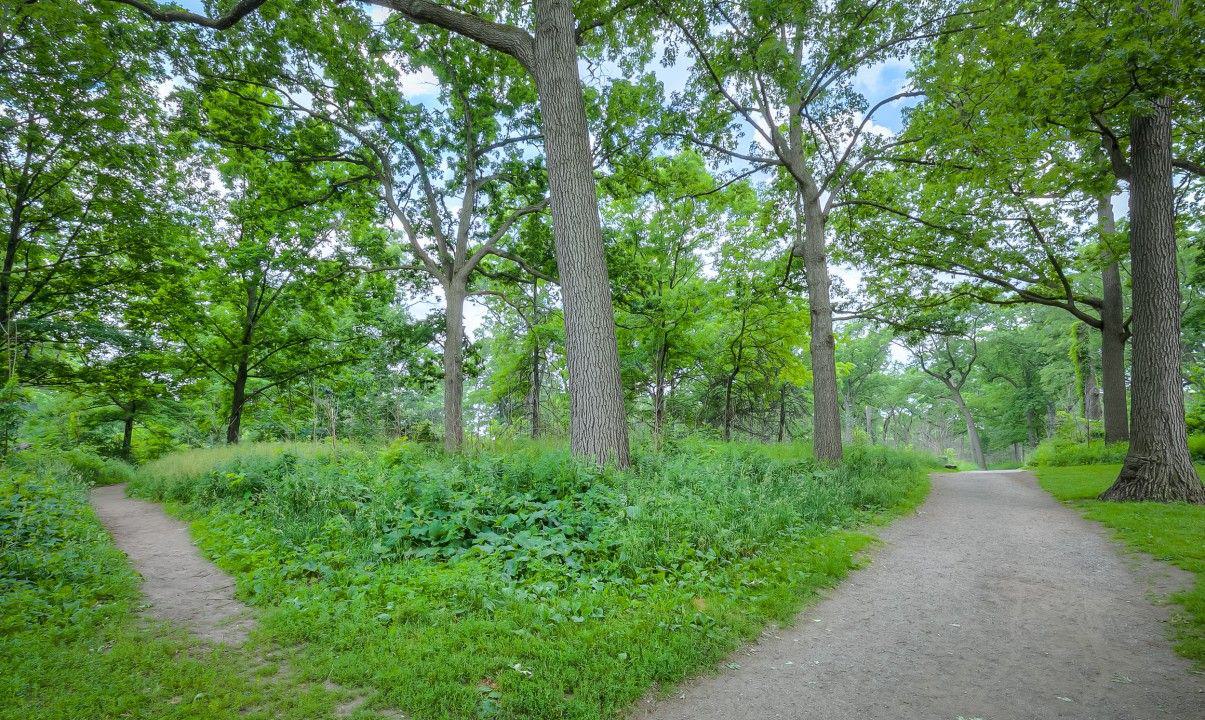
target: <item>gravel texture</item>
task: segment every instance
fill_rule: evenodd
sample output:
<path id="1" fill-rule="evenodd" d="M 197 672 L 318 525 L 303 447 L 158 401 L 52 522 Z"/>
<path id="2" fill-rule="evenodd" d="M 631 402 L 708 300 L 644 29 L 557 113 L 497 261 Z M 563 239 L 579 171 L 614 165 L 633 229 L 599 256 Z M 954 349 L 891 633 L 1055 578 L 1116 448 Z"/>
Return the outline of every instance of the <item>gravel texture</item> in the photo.
<path id="1" fill-rule="evenodd" d="M 1171 650 L 1166 607 L 1156 599 L 1190 582 L 1189 574 L 1125 551 L 1102 530 L 1042 491 L 1029 473 L 1014 471 L 934 475 L 932 495 L 915 515 L 899 520 L 879 534 L 885 544 L 872 553 L 870 563 L 797 619 L 792 627 L 772 631 L 719 666 L 718 674 L 690 681 L 667 697 L 648 697 L 632 715 L 645 720 L 828 720 L 984 720 L 1073 718 L 1087 720 L 1205 720 L 1205 676 Z"/>
<path id="2" fill-rule="evenodd" d="M 155 617 L 180 624 L 204 639 L 234 645 L 242 644 L 254 624 L 248 608 L 234 597 L 234 582 L 232 578 L 203 557 L 193 543 L 187 524 L 170 517 L 156 504 L 128 498 L 123 484 L 95 488 L 91 493 L 91 503 L 97 515 L 113 537 L 116 544 L 129 558 L 143 580 L 141 589 L 149 604 L 148 612 Z"/>

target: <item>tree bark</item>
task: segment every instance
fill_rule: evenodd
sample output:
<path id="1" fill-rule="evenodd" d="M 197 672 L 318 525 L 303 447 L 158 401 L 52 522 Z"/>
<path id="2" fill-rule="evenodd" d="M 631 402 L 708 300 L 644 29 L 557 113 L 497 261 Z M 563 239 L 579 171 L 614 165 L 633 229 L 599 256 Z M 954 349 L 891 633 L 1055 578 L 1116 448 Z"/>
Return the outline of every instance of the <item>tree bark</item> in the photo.
<path id="1" fill-rule="evenodd" d="M 246 388 L 248 377 L 248 362 L 244 356 L 237 366 L 235 380 L 232 386 L 230 415 L 227 430 L 226 440 L 228 444 L 239 444 L 241 436 L 241 421 L 246 400 Z"/>
<path id="2" fill-rule="evenodd" d="M 870 444 L 876 444 L 876 440 L 874 432 L 873 413 L 873 409 L 868 405 L 864 406 L 865 428 Z"/>
<path id="3" fill-rule="evenodd" d="M 784 443 L 786 426 L 786 405 L 788 385 L 784 381 L 780 388 L 779 411 L 777 438 L 778 443 Z"/>
<path id="4" fill-rule="evenodd" d="M 980 439 L 972 414 L 959 389 L 955 386 L 947 384 L 953 398 L 965 423 L 969 445 L 973 460 L 980 469 L 986 470 L 987 466 Z"/>
<path id="5" fill-rule="evenodd" d="M 839 462 L 843 456 L 839 403 L 836 372 L 832 309 L 830 290 L 831 286 L 826 257 L 824 218 L 819 196 L 813 197 L 806 196 L 802 199 L 804 219 L 804 243 L 803 250 L 811 325 L 809 350 L 812 362 L 813 410 L 813 450 L 817 460 L 828 462 Z"/>
<path id="6" fill-rule="evenodd" d="M 736 375 L 736 370 L 726 378 L 724 387 L 725 391 L 724 396 L 723 427 L 723 439 L 727 441 L 731 440 L 731 432 L 733 421 L 732 394 L 733 387 Z"/>
<path id="7" fill-rule="evenodd" d="M 1181 370 L 1180 290 L 1177 270 L 1171 155 L 1171 100 L 1166 98 L 1155 101 L 1149 113 L 1130 115 L 1131 159 L 1130 202 L 1133 326 L 1133 403 L 1130 447 L 1121 472 L 1114 484 L 1100 496 L 1104 500 L 1133 501 L 1184 501 L 1205 505 L 1205 488 L 1196 474 L 1188 453 Z"/>
<path id="8" fill-rule="evenodd" d="M 1110 260 L 1102 269 L 1102 288 L 1101 328 L 1102 336 L 1101 363 L 1105 443 L 1126 441 L 1129 437 L 1126 381 L 1125 372 L 1125 352 L 1124 303 L 1119 264 L 1108 249 L 1108 238 L 1116 232 L 1111 197 L 1102 195 L 1098 202 L 1098 218 L 1104 246 Z"/>
<path id="9" fill-rule="evenodd" d="M 668 350 L 668 339 L 663 339 L 657 354 L 653 399 L 654 409 L 654 426 L 653 430 L 655 449 L 659 450 L 661 447 L 664 429 L 665 411 L 665 381 Z"/>
<path id="10" fill-rule="evenodd" d="M 464 435 L 463 422 L 463 401 L 464 393 L 463 362 L 464 308 L 466 289 L 463 284 L 454 280 L 443 285 L 445 297 L 445 338 L 443 354 L 443 378 L 444 450 L 450 453 L 458 452 L 462 448 Z"/>
<path id="11" fill-rule="evenodd" d="M 1085 420 L 1088 426 L 1087 438 L 1090 439 L 1091 429 L 1090 421 L 1099 421 L 1102 416 L 1102 412 L 1094 363 L 1090 354 L 1084 351 L 1089 341 L 1089 328 L 1081 323 L 1077 323 L 1074 328 L 1077 335 L 1077 345 L 1080 350 L 1077 354 L 1077 360 L 1082 381 L 1082 407 Z"/>
<path id="12" fill-rule="evenodd" d="M 134 426 L 134 405 L 131 401 L 131 409 L 126 414 L 123 419 L 123 437 L 120 454 L 122 458 L 128 461 L 131 459 L 132 451 L 132 437 Z"/>
<path id="13" fill-rule="evenodd" d="M 570 400 L 570 438 L 573 451 L 601 462 L 613 461 L 623 468 L 631 463 L 611 292 L 602 236 L 590 143 L 579 74 L 574 16 L 570 0 L 536 0 L 532 67 L 542 119 L 555 249 L 564 305 L 565 338 Z"/>

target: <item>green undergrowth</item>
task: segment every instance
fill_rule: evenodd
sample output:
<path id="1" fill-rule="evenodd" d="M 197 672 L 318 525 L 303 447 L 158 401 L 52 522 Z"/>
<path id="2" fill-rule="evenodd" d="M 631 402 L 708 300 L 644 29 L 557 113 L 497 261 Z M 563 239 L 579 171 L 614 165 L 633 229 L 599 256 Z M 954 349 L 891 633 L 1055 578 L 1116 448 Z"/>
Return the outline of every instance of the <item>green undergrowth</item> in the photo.
<path id="1" fill-rule="evenodd" d="M 802 448 L 686 442 L 658 455 L 639 453 L 634 470 L 595 469 L 546 444 L 480 448 L 456 458 L 407 442 L 384 448 L 255 445 L 178 453 L 147 464 L 129 481 L 129 489 L 188 519 L 203 551 L 237 578 L 239 596 L 258 609 L 259 627 L 244 649 L 209 646 L 172 627 L 140 617 L 136 576 L 87 507 L 87 487 L 106 478 L 86 476 L 81 463 L 33 458 L 0 468 L 0 718 L 331 718 L 341 700 L 360 698 L 364 703 L 344 706 L 354 720 L 388 717 L 438 718 L 612 718 L 644 694 L 705 670 L 773 621 L 788 622 L 802 605 L 850 571 L 873 539 L 857 529 L 918 505 L 927 489 L 924 457 L 856 446 L 839 468 L 818 467 Z"/>
<path id="2" fill-rule="evenodd" d="M 1102 440 L 1083 442 L 1064 437 L 1055 437 L 1043 441 L 1035 449 L 1028 462 L 1031 467 L 1073 466 L 1122 463 L 1128 451 L 1128 442 L 1106 443 Z M 1205 434 L 1195 434 L 1188 437 L 1189 452 L 1195 462 L 1205 463 Z"/>
<path id="3" fill-rule="evenodd" d="M 1120 503 L 1099 501 L 1095 498 L 1111 485 L 1120 471 L 1119 464 L 1099 464 L 1074 467 L 1043 467 L 1036 471 L 1042 487 L 1059 499 L 1077 508 L 1088 518 L 1109 527 L 1120 540 L 1134 549 L 1175 565 L 1195 575 L 1194 587 L 1173 594 L 1170 599 L 1184 608 L 1175 621 L 1175 650 L 1205 667 L 1205 507 L 1183 503 Z M 1205 468 L 1198 466 L 1199 475 Z"/>
<path id="4" fill-rule="evenodd" d="M 895 451 L 855 446 L 842 466 L 824 469 L 802 453 L 751 445 L 686 442 L 664 453 L 639 455 L 633 471 L 598 470 L 548 446 L 509 446 L 504 454 L 482 448 L 454 458 L 405 442 L 379 452 L 347 448 L 301 457 L 291 451 L 239 454 L 207 470 L 160 472 L 192 463 L 186 456 L 170 456 L 147 466 L 130 487 L 139 496 L 166 502 L 171 511 L 191 520 L 203 551 L 237 577 L 239 596 L 262 611 L 262 634 L 272 642 L 297 648 L 302 679 L 366 688 L 370 707 L 398 707 L 417 718 L 611 718 L 654 687 L 673 683 L 709 667 L 772 621 L 787 622 L 817 591 L 843 578 L 872 539 L 855 528 L 919 504 L 927 488 L 923 458 Z"/>
<path id="5" fill-rule="evenodd" d="M 139 619 L 138 578 L 96 520 L 86 501 L 87 485 L 69 463 L 38 462 L 39 475 L 11 465 L 0 470 L 0 718 L 16 720 L 94 720 L 116 718 L 225 720 L 235 717 L 264 720 L 329 717 L 340 696 L 321 687 L 304 685 L 286 675 L 269 683 L 259 676 L 268 665 L 252 653 L 205 646 L 187 637 L 183 630 Z"/>

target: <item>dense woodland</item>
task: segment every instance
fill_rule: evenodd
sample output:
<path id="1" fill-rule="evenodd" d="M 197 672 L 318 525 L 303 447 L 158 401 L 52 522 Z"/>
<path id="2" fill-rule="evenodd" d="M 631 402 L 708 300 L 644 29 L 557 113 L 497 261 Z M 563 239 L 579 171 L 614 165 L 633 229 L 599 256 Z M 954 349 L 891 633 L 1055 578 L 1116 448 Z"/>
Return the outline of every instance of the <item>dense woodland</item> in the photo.
<path id="1" fill-rule="evenodd" d="M 194 720 L 614 720 L 725 693 L 745 717 L 954 717 L 1191 716 L 1205 649 L 1205 66 L 1205 2 L 1168 0 L 173 0 L 0 0 L 0 350 L 0 720 L 175 718 Z M 1184 570 L 1151 569 L 1170 596 L 1154 608 L 1146 568 L 1155 558 Z M 883 546 L 853 594 L 837 584 Z M 901 518 L 882 544 L 874 526 Z M 1116 541 L 1144 554 L 1122 559 Z"/>
<path id="2" fill-rule="evenodd" d="M 0 221 L 7 237 L 0 283 L 6 381 L 0 415 L 4 451 L 82 447 L 140 462 L 177 448 L 265 440 L 440 442 L 452 454 L 465 446 L 528 436 L 568 442 L 577 454 L 627 467 L 633 445 L 658 449 L 692 436 L 810 444 L 818 461 L 837 462 L 851 443 L 912 447 L 983 466 L 1024 462 L 1043 441 L 1047 451 L 1100 440 L 1127 463 L 1110 497 L 1205 501 L 1190 461 L 1189 434 L 1205 430 L 1205 238 L 1201 231 L 1203 9 L 1198 2 L 907 2 L 492 2 L 257 0 L 174 7 L 136 0 L 6 2 L 0 12 Z M 866 82 L 888 68 L 893 82 Z"/>

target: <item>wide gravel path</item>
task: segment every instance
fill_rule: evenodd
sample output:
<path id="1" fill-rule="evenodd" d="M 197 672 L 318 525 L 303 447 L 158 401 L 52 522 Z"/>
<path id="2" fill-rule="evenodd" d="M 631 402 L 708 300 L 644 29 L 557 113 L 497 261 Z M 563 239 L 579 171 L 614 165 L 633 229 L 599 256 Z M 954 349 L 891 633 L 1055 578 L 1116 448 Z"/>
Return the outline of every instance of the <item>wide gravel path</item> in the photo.
<path id="1" fill-rule="evenodd" d="M 241 644 L 254 624 L 246 606 L 234 598 L 234 580 L 202 556 L 192 541 L 187 524 L 169 516 L 156 504 L 126 497 L 124 485 L 96 487 L 91 493 L 91 503 L 97 515 L 113 537 L 116 545 L 129 557 L 134 567 L 143 578 L 142 589 L 153 616 L 183 625 L 199 636 L 214 642 Z"/>
<path id="2" fill-rule="evenodd" d="M 1188 574 L 1127 554 L 1099 528 L 1042 491 L 1031 474 L 1013 471 L 935 475 L 932 494 L 920 511 L 887 527 L 868 567 L 853 574 L 824 600 L 800 616 L 793 627 L 768 633 L 756 644 L 734 655 L 718 674 L 686 684 L 667 699 L 646 701 L 633 715 L 648 720 L 896 720 L 959 719 L 1205 720 L 1205 677 L 1170 649 L 1167 609 L 1152 600 L 1186 583 Z"/>

